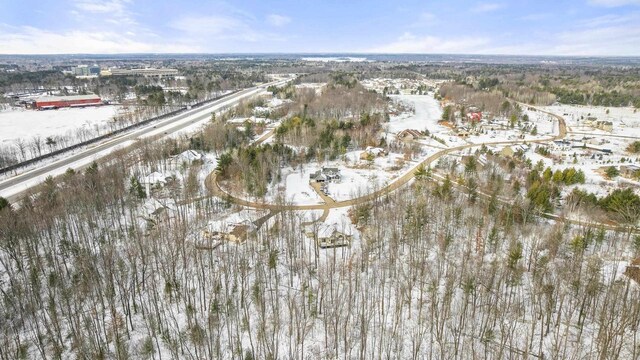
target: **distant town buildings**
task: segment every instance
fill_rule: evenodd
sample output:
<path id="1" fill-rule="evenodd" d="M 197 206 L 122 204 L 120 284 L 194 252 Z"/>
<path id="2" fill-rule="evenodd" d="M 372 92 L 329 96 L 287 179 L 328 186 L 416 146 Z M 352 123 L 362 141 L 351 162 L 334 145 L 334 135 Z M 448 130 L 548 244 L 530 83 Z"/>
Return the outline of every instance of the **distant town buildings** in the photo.
<path id="1" fill-rule="evenodd" d="M 163 68 L 163 69 L 150 68 L 134 69 L 121 69 L 113 68 L 105 72 L 103 76 L 133 76 L 156 77 L 160 78 L 165 77 L 171 77 L 179 75 L 178 69 Z"/>
<path id="2" fill-rule="evenodd" d="M 95 64 L 93 65 L 80 65 L 73 67 L 69 70 L 62 71 L 66 74 L 73 75 L 78 78 L 94 78 L 99 76 L 101 71 L 101 67 Z"/>
<path id="3" fill-rule="evenodd" d="M 155 77 L 159 78 L 168 77 L 174 77 L 179 75 L 178 69 L 164 68 L 149 68 L 127 69 L 114 68 L 102 69 L 98 64 L 90 65 L 83 64 L 73 67 L 69 70 L 62 71 L 64 74 L 73 75 L 78 78 L 95 78 L 101 76 L 132 76 Z"/>

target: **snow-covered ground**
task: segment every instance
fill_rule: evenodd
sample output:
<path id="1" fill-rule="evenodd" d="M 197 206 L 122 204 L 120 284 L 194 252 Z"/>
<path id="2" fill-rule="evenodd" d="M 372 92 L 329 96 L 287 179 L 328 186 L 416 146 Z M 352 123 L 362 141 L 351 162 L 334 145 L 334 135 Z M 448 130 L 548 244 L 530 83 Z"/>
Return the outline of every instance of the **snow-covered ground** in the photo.
<path id="1" fill-rule="evenodd" d="M 438 101 L 433 98 L 432 94 L 427 95 L 391 95 L 390 97 L 396 101 L 409 105 L 415 109 L 415 113 L 404 113 L 397 116 L 392 116 L 387 126 L 388 130 L 392 133 L 397 133 L 406 129 L 414 129 L 420 131 L 428 130 L 432 133 L 437 133 L 448 132 L 448 129 L 436 123 L 441 119 L 442 114 L 442 110 Z"/>
<path id="2" fill-rule="evenodd" d="M 270 188 L 266 198 L 268 202 L 273 202 L 278 199 L 282 199 L 287 203 L 298 205 L 320 204 L 324 202 L 309 184 L 309 175 L 317 170 L 315 167 L 309 167 L 294 169 L 290 167 L 286 167 L 281 170 L 281 176 L 283 180 L 278 184 Z"/>
<path id="3" fill-rule="evenodd" d="M 403 155 L 395 153 L 376 158 L 371 162 L 359 159 L 362 151 L 355 151 L 349 152 L 341 159 L 321 164 L 315 162 L 307 164 L 302 168 L 295 169 L 288 167 L 281 169 L 281 182 L 271 186 L 265 198 L 266 202 L 273 202 L 278 199 L 283 199 L 288 203 L 299 205 L 323 204 L 323 201 L 309 183 L 310 175 L 323 167 L 334 167 L 340 169 L 340 180 L 326 184 L 327 195 L 337 201 L 343 201 L 366 195 L 382 188 L 409 171 L 424 159 L 439 149 L 425 149 L 419 157 L 410 161 L 404 161 Z"/>
<path id="4" fill-rule="evenodd" d="M 382 188 L 392 180 L 394 174 L 383 171 L 374 171 L 367 169 L 362 169 L 344 168 L 340 170 L 341 177 L 340 181 L 332 182 L 327 185 L 327 194 L 332 198 L 337 201 L 347 200 L 366 195 Z"/>
<path id="5" fill-rule="evenodd" d="M 610 134 L 626 136 L 635 136 L 640 137 L 640 113 L 631 107 L 612 107 L 592 106 L 570 105 L 557 105 L 543 108 L 546 110 L 564 117 L 566 121 L 570 131 L 589 132 L 596 134 Z M 614 130 L 610 133 L 602 130 L 595 129 L 587 125 L 588 117 L 595 117 L 599 121 L 612 121 Z"/>
<path id="6" fill-rule="evenodd" d="M 524 112 L 529 118 L 529 121 L 536 126 L 538 135 L 554 135 L 558 133 L 558 122 L 554 117 L 549 114 L 544 113 L 536 110 L 525 109 Z"/>
<path id="7" fill-rule="evenodd" d="M 0 112 L 0 143 L 8 144 L 20 139 L 27 141 L 35 137 L 45 138 L 51 136 L 58 136 L 74 134 L 75 130 L 85 128 L 95 131 L 96 127 L 100 127 L 108 123 L 118 112 L 121 107 L 115 106 L 102 106 L 98 107 L 76 108 L 64 108 L 56 110 L 39 111 L 33 110 L 15 109 Z"/>

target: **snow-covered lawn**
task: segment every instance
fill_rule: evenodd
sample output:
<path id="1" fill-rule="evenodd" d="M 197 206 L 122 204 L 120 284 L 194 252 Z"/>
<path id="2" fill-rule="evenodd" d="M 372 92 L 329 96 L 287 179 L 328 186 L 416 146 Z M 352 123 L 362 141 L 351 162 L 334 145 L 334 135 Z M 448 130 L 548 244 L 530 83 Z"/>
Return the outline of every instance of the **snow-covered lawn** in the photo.
<path id="1" fill-rule="evenodd" d="M 282 181 L 276 185 L 271 187 L 265 197 L 265 201 L 272 203 L 279 199 L 283 200 L 287 203 L 298 205 L 323 204 L 323 202 L 320 197 L 309 184 L 309 175 L 318 169 L 310 166 L 305 166 L 307 167 L 295 169 L 288 167 L 281 169 L 281 175 Z"/>
<path id="2" fill-rule="evenodd" d="M 358 151 L 350 152 L 345 155 L 346 162 L 337 162 L 326 165 L 340 168 L 340 172 L 341 180 L 327 184 L 327 194 L 336 201 L 343 201 L 366 195 L 378 190 L 384 187 L 409 171 L 423 159 L 439 150 L 431 148 L 423 150 L 423 154 L 419 158 L 408 161 L 404 161 L 402 155 L 393 153 L 380 157 L 375 158 L 371 163 L 365 160 L 360 160 L 359 158 L 362 151 Z"/>
<path id="3" fill-rule="evenodd" d="M 264 200 L 271 203 L 279 199 L 283 199 L 288 203 L 300 205 L 323 204 L 322 200 L 309 183 L 310 175 L 323 167 L 334 167 L 339 169 L 341 180 L 327 183 L 326 187 L 328 196 L 337 201 L 342 201 L 365 195 L 384 187 L 409 171 L 423 159 L 439 150 L 431 148 L 425 150 L 420 157 L 410 161 L 404 161 L 402 155 L 394 153 L 373 159 L 373 161 L 360 160 L 360 154 L 364 151 L 355 151 L 349 152 L 341 159 L 321 164 L 314 162 L 307 164 L 302 168 L 295 169 L 288 167 L 281 169 L 281 182 L 271 186 Z"/>
<path id="4" fill-rule="evenodd" d="M 37 111 L 35 110 L 15 109 L 0 112 L 0 143 L 8 144 L 20 139 L 27 141 L 35 137 L 45 138 L 51 136 L 58 136 L 74 134 L 77 129 L 85 128 L 94 132 L 97 126 L 101 127 L 111 120 L 113 116 L 117 114 L 119 107 L 115 106 L 101 106 L 99 107 L 75 108 L 64 108 L 56 110 Z"/>
<path id="5" fill-rule="evenodd" d="M 428 130 L 432 133 L 440 133 L 442 132 L 449 133 L 449 129 L 439 125 L 437 123 L 441 118 L 442 114 L 442 110 L 438 101 L 434 99 L 430 93 L 429 95 L 391 95 L 390 97 L 396 101 L 409 105 L 415 109 L 415 113 L 406 113 L 391 117 L 390 121 L 387 125 L 388 130 L 392 133 L 397 133 L 406 129 L 413 129 L 421 131 Z"/>
<path id="6" fill-rule="evenodd" d="M 337 201 L 347 200 L 366 195 L 380 189 L 390 182 L 392 175 L 386 172 L 376 171 L 372 171 L 368 169 L 357 169 L 343 168 L 341 171 L 341 177 L 340 181 L 332 182 L 327 185 L 327 194 L 332 198 Z"/>

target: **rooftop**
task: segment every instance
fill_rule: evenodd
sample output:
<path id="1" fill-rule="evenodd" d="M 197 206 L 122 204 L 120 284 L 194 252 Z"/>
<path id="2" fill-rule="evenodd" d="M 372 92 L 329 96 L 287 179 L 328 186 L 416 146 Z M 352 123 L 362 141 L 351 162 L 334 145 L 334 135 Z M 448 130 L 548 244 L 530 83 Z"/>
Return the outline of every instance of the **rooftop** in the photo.
<path id="1" fill-rule="evenodd" d="M 40 97 L 35 100 L 38 102 L 63 101 L 86 100 L 100 100 L 99 96 L 94 94 L 91 94 L 87 95 L 81 95 L 59 96 L 46 96 Z"/>

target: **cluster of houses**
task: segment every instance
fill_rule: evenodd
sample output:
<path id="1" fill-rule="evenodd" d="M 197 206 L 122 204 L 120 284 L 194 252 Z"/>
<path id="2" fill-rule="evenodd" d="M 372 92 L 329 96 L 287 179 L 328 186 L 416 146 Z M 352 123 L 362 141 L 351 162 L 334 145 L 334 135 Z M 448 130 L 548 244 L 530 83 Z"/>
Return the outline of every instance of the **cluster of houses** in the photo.
<path id="1" fill-rule="evenodd" d="M 608 132 L 612 132 L 613 128 L 613 124 L 611 121 L 599 120 L 595 117 L 589 117 L 584 121 L 585 125 L 592 127 L 592 128 Z"/>
<path id="2" fill-rule="evenodd" d="M 607 143 L 607 141 L 603 139 L 597 139 L 593 137 L 584 137 L 579 139 L 577 138 L 573 138 L 558 140 L 553 141 L 553 150 L 560 151 L 569 151 L 573 149 L 587 149 L 599 152 L 603 154 L 609 155 L 613 153 L 611 149 L 603 145 Z"/>
<path id="3" fill-rule="evenodd" d="M 416 94 L 421 95 L 433 90 L 442 81 L 438 81 L 427 79 L 395 79 L 377 78 L 375 79 L 366 79 L 361 81 L 361 83 L 365 88 L 373 90 L 379 93 L 394 94 L 407 94 L 405 95 Z"/>
<path id="4" fill-rule="evenodd" d="M 202 238 L 209 243 L 231 242 L 238 243 L 242 243 L 248 240 L 251 235 L 256 233 L 257 229 L 256 223 L 250 219 L 251 215 L 246 210 L 241 212 L 232 214 L 225 219 L 210 222 L 206 229 L 201 232 Z M 307 225 L 302 230 L 303 234 L 315 241 L 318 247 L 323 248 L 329 248 L 349 246 L 353 238 L 355 230 L 351 224 L 340 226 L 336 223 L 333 224 L 321 223 L 318 225 Z"/>

